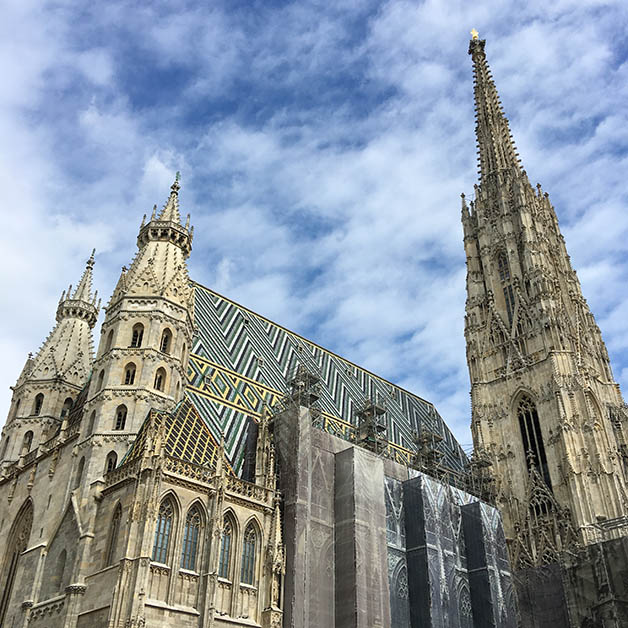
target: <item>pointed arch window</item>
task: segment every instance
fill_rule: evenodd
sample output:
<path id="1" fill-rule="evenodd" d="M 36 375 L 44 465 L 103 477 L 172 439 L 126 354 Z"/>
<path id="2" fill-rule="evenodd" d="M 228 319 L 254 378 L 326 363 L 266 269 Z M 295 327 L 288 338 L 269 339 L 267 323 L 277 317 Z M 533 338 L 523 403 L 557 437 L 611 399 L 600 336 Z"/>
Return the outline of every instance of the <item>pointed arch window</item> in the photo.
<path id="1" fill-rule="evenodd" d="M 121 525 L 122 509 L 120 504 L 118 504 L 114 512 L 111 522 L 110 531 L 105 563 L 105 567 L 113 564 L 117 548 L 120 526 Z"/>
<path id="2" fill-rule="evenodd" d="M 510 280 L 510 270 L 508 260 L 505 252 L 501 251 L 498 255 L 497 260 L 497 264 L 499 277 L 501 282 L 503 283 Z"/>
<path id="3" fill-rule="evenodd" d="M 115 469 L 117 464 L 117 456 L 116 452 L 111 451 L 107 456 L 105 466 L 105 473 L 109 473 Z"/>
<path id="4" fill-rule="evenodd" d="M 170 353 L 170 350 L 172 338 L 172 332 L 167 328 L 163 331 L 160 343 L 160 351 L 167 354 Z"/>
<path id="5" fill-rule="evenodd" d="M 118 406 L 116 410 L 115 422 L 114 426 L 114 430 L 124 430 L 126 422 L 127 414 L 127 407 L 123 404 Z"/>
<path id="6" fill-rule="evenodd" d="M 130 347 L 137 348 L 141 347 L 143 338 L 144 328 L 144 324 L 138 323 L 133 326 L 132 331 L 132 335 Z"/>
<path id="7" fill-rule="evenodd" d="M 160 367 L 157 371 L 155 377 L 154 384 L 154 388 L 159 391 L 164 391 L 166 380 L 166 373 L 164 368 Z"/>
<path id="8" fill-rule="evenodd" d="M 113 342 L 113 337 L 114 331 L 115 330 L 111 329 L 108 334 L 105 347 L 105 352 L 107 352 L 111 349 Z"/>
<path id="9" fill-rule="evenodd" d="M 0 560 L 4 559 L 4 568 L 0 574 L 0 625 L 3 625 L 6 612 L 14 584 L 19 560 L 22 553 L 27 547 L 31 532 L 33 520 L 33 509 L 32 502 L 29 500 L 23 505 L 14 522 L 6 547 L 6 554 L 0 554 Z"/>
<path id="10" fill-rule="evenodd" d="M 183 541 L 183 545 L 181 557 L 181 568 L 194 571 L 196 566 L 196 559 L 199 542 L 199 537 L 202 524 L 202 517 L 198 506 L 193 506 L 193 508 L 188 512 L 185 523 Z"/>
<path id="11" fill-rule="evenodd" d="M 101 370 L 98 376 L 97 384 L 96 388 L 96 392 L 102 390 L 104 381 L 104 376 L 105 374 L 104 370 Z"/>
<path id="12" fill-rule="evenodd" d="M 24 455 L 30 451 L 32 446 L 33 438 L 33 432 L 29 430 L 24 435 L 22 445 L 22 455 Z"/>
<path id="13" fill-rule="evenodd" d="M 96 415 L 96 411 L 94 409 L 91 414 L 89 419 L 88 426 L 88 434 L 92 434 L 94 430 L 95 424 Z"/>
<path id="14" fill-rule="evenodd" d="M 75 476 L 73 489 L 79 488 L 82 479 L 85 462 L 85 458 L 82 457 L 79 462 L 76 472 Z"/>
<path id="15" fill-rule="evenodd" d="M 68 416 L 73 404 L 73 399 L 69 397 L 65 399 L 61 414 L 61 418 Z"/>
<path id="16" fill-rule="evenodd" d="M 168 553 L 170 537 L 173 525 L 174 515 L 174 509 L 171 500 L 167 498 L 161 503 L 157 519 L 157 524 L 152 555 L 152 560 L 161 563 L 166 563 L 168 557 Z"/>
<path id="17" fill-rule="evenodd" d="M 517 407 L 517 413 L 528 470 L 534 465 L 549 488 L 551 488 L 551 482 L 545 449 L 542 437 L 539 419 L 536 406 L 531 398 L 527 395 L 523 395 L 520 400 Z"/>
<path id="18" fill-rule="evenodd" d="M 252 522 L 247 527 L 244 534 L 243 543 L 241 573 L 241 583 L 252 585 L 254 581 L 255 561 L 256 553 L 257 535 L 255 527 Z"/>
<path id="19" fill-rule="evenodd" d="M 136 367 L 134 363 L 131 363 L 126 366 L 125 370 L 124 379 L 124 385 L 133 385 L 134 383 L 136 372 Z"/>
<path id="20" fill-rule="evenodd" d="M 229 572 L 231 553 L 233 534 L 233 527 L 231 522 L 226 518 L 223 525 L 223 529 L 221 537 L 221 544 L 219 562 L 219 571 L 218 575 L 223 578 L 229 579 Z"/>
<path id="21" fill-rule="evenodd" d="M 18 398 L 15 405 L 13 416 L 16 417 L 18 414 L 21 402 L 21 400 L 22 399 Z"/>
<path id="22" fill-rule="evenodd" d="M 44 400 L 44 393 L 40 393 L 36 395 L 33 408 L 33 415 L 39 415 L 41 412 Z"/>

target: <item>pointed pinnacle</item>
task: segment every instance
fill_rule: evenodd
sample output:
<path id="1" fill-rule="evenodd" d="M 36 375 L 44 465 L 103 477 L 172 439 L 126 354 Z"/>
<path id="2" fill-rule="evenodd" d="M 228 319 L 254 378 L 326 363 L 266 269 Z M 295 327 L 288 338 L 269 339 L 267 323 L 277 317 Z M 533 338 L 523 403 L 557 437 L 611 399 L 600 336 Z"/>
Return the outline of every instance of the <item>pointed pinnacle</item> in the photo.
<path id="1" fill-rule="evenodd" d="M 171 193 L 159 217 L 159 220 L 181 223 L 179 209 L 178 192 L 180 188 L 179 180 L 180 174 L 178 171 L 174 182 L 171 187 Z"/>
<path id="2" fill-rule="evenodd" d="M 94 257 L 95 253 L 95 249 L 93 249 L 92 253 L 86 264 L 86 268 L 72 296 L 72 299 L 84 301 L 88 303 L 92 301 L 91 291 L 92 293 L 92 272 L 95 262 Z"/>

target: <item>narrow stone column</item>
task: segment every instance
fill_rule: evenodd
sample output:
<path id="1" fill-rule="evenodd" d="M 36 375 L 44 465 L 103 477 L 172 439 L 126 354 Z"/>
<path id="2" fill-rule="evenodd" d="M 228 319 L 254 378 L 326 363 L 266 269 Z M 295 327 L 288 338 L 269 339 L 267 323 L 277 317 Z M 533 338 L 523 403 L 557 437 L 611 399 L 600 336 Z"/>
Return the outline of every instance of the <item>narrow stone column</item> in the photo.
<path id="1" fill-rule="evenodd" d="M 335 454 L 335 572 L 336 580 L 335 603 L 335 628 L 387 628 L 391 627 L 390 610 L 390 601 L 387 564 L 386 515 L 385 509 L 383 460 L 371 453 L 355 446 Z"/>

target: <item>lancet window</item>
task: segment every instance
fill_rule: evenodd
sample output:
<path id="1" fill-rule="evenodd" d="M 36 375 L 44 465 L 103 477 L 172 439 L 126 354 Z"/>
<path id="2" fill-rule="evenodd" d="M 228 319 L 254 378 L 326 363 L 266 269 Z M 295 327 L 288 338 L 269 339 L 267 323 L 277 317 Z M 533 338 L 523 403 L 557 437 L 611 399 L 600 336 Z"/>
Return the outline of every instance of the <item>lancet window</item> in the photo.
<path id="1" fill-rule="evenodd" d="M 229 520 L 225 520 L 223 527 L 223 530 L 221 538 L 221 544 L 219 562 L 219 576 L 223 578 L 229 578 L 229 571 L 233 534 L 233 526 Z"/>
<path id="2" fill-rule="evenodd" d="M 114 428 L 116 430 L 124 430 L 127 416 L 127 408 L 124 404 L 117 407 L 116 412 Z"/>
<path id="3" fill-rule="evenodd" d="M 161 503 L 158 515 L 152 556 L 152 560 L 161 563 L 166 563 L 168 556 L 169 543 L 174 519 L 174 509 L 171 500 L 167 498 Z"/>
<path id="4" fill-rule="evenodd" d="M 166 374 L 165 370 L 163 368 L 159 368 L 155 375 L 154 388 L 159 391 L 164 391 L 165 386 Z"/>
<path id="5" fill-rule="evenodd" d="M 181 568 L 191 570 L 195 570 L 196 564 L 196 559 L 202 522 L 201 514 L 198 507 L 194 506 L 187 514 L 184 530 L 182 554 L 181 555 Z"/>
<path id="6" fill-rule="evenodd" d="M 43 393 L 39 393 L 35 398 L 35 400 L 33 410 L 33 414 L 35 415 L 39 415 L 41 411 L 43 405 L 44 397 Z"/>
<path id="7" fill-rule="evenodd" d="M 0 574 L 0 625 L 3 625 L 7 608 L 13 588 L 17 569 L 20 556 L 27 546 L 30 537 L 33 519 L 33 509 L 32 504 L 29 499 L 22 507 L 17 517 L 5 548 L 2 550 L 7 552 L 3 557 L 0 553 L 0 559 L 4 558 L 4 569 Z"/>
<path id="8" fill-rule="evenodd" d="M 160 351 L 164 353 L 169 353 L 171 344 L 172 337 L 172 333 L 169 329 L 165 329 L 162 335 L 160 345 Z"/>
<path id="9" fill-rule="evenodd" d="M 133 326 L 132 333 L 132 337 L 130 346 L 136 348 L 141 347 L 143 338 L 144 328 L 143 324 L 138 323 Z"/>
<path id="10" fill-rule="evenodd" d="M 517 412 L 519 423 L 528 470 L 534 465 L 549 488 L 551 488 L 551 482 L 545 449 L 542 437 L 538 414 L 536 406 L 532 400 L 528 395 L 523 395 L 518 403 Z"/>
<path id="11" fill-rule="evenodd" d="M 136 368 L 135 364 L 131 363 L 125 367 L 124 384 L 127 385 L 133 385 L 136 373 Z"/>
<path id="12" fill-rule="evenodd" d="M 257 534 L 253 523 L 250 523 L 247 527 L 244 534 L 243 543 L 241 574 L 241 583 L 252 585 L 254 582 L 255 558 L 257 538 Z"/>
<path id="13" fill-rule="evenodd" d="M 106 460 L 105 469 L 105 473 L 108 473 L 114 470 L 116 466 L 117 462 L 117 454 L 114 452 L 110 452 L 107 456 Z"/>

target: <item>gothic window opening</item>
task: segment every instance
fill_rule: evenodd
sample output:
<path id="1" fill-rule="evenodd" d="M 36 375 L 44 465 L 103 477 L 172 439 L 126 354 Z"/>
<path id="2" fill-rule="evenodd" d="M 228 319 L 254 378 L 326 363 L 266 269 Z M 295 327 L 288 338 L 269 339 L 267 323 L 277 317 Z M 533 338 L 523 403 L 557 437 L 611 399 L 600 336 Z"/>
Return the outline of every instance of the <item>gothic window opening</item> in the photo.
<path id="1" fill-rule="evenodd" d="M 62 419 L 67 416 L 68 416 L 73 404 L 73 399 L 69 397 L 65 399 L 63 407 L 61 413 L 61 417 Z"/>
<path id="2" fill-rule="evenodd" d="M 167 562 L 170 537 L 172 529 L 174 516 L 174 510 L 170 499 L 165 499 L 160 506 L 157 520 L 157 524 L 152 555 L 152 560 L 164 564 Z"/>
<path id="3" fill-rule="evenodd" d="M 104 381 L 104 377 L 105 373 L 103 369 L 99 374 L 98 378 L 96 391 L 98 392 L 98 391 L 102 390 Z"/>
<path id="4" fill-rule="evenodd" d="M 105 563 L 105 567 L 109 566 L 113 564 L 117 547 L 122 514 L 121 504 L 118 504 L 114 512 L 111 523 L 110 531 Z"/>
<path id="5" fill-rule="evenodd" d="M 507 282 L 510 278 L 510 271 L 508 261 L 506 256 L 504 252 L 500 252 L 498 256 L 497 262 L 499 277 L 501 282 Z"/>
<path id="6" fill-rule="evenodd" d="M 196 561 L 199 539 L 199 535 L 202 523 L 201 514 L 198 507 L 194 506 L 188 513 L 185 524 L 183 540 L 183 545 L 181 557 L 181 568 L 194 571 L 196 566 Z"/>
<path id="7" fill-rule="evenodd" d="M 133 385 L 134 383 L 136 372 L 136 368 L 135 364 L 131 363 L 126 366 L 125 371 L 124 381 L 124 385 Z"/>
<path id="8" fill-rule="evenodd" d="M 255 557 L 257 538 L 256 530 L 254 526 L 251 522 L 247 527 L 244 534 L 243 543 L 241 574 L 241 583 L 253 585 L 254 581 Z"/>
<path id="9" fill-rule="evenodd" d="M 20 556 L 26 548 L 30 537 L 33 519 L 33 506 L 29 499 L 22 507 L 16 518 L 6 546 L 6 553 L 3 560 L 4 568 L 0 574 L 0 625 L 3 625 L 9 601 L 11 597 Z"/>
<path id="10" fill-rule="evenodd" d="M 22 446 L 22 455 L 24 455 L 29 452 L 32 446 L 33 436 L 33 432 L 29 430 L 24 434 Z"/>
<path id="11" fill-rule="evenodd" d="M 114 429 L 117 430 L 124 430 L 127 416 L 127 408 L 125 405 L 121 405 L 116 409 L 116 413 Z"/>
<path id="12" fill-rule="evenodd" d="M 509 324 L 512 325 L 515 307 L 515 302 L 513 290 L 510 284 L 503 288 L 504 297 Z"/>
<path id="13" fill-rule="evenodd" d="M 233 528 L 229 521 L 224 521 L 223 530 L 221 537 L 221 544 L 219 562 L 219 577 L 227 579 L 229 578 L 229 571 L 231 551 L 232 544 Z"/>
<path id="14" fill-rule="evenodd" d="M 534 464 L 547 486 L 551 489 L 551 482 L 545 449 L 542 437 L 538 415 L 535 404 L 529 396 L 523 395 L 518 405 L 517 412 L 526 460 L 528 471 Z"/>
<path id="15" fill-rule="evenodd" d="M 44 397 L 43 393 L 39 393 L 35 398 L 33 410 L 33 415 L 39 415 L 42 409 L 44 398 Z"/>
<path id="16" fill-rule="evenodd" d="M 105 347 L 105 352 L 107 352 L 111 349 L 113 342 L 113 334 L 114 332 L 112 328 L 109 333 L 107 337 L 107 339 Z"/>
<path id="17" fill-rule="evenodd" d="M 160 351 L 167 354 L 170 352 L 171 341 L 172 339 L 172 334 L 169 329 L 165 329 L 162 335 L 160 345 Z"/>
<path id="18" fill-rule="evenodd" d="M 132 337 L 130 347 L 137 348 L 141 347 L 143 338 L 144 328 L 143 324 L 138 323 L 133 326 L 132 333 Z"/>
<path id="19" fill-rule="evenodd" d="M 96 414 L 96 413 L 97 412 L 93 411 L 90 416 L 88 424 L 88 434 L 94 433 L 93 432 L 95 424 Z"/>
<path id="20" fill-rule="evenodd" d="M 166 373 L 163 368 L 159 368 L 156 373 L 155 377 L 154 386 L 155 389 L 163 392 L 165 387 Z"/>
<path id="21" fill-rule="evenodd" d="M 106 460 L 105 469 L 105 473 L 108 473 L 112 471 L 116 468 L 117 462 L 117 454 L 114 452 L 110 452 L 107 456 Z"/>

